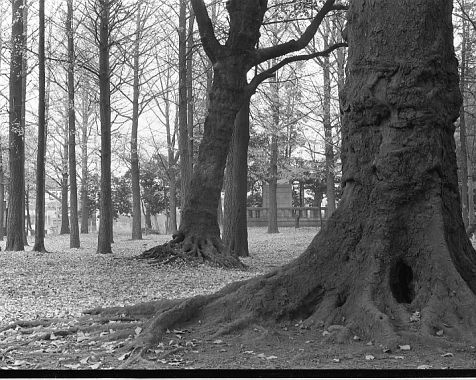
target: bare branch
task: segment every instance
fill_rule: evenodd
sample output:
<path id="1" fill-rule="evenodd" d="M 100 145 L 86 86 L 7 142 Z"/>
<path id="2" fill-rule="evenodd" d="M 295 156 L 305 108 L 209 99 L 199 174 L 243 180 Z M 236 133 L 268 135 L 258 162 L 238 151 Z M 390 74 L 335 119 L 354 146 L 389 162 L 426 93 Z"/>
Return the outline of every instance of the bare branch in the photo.
<path id="1" fill-rule="evenodd" d="M 219 51 L 223 48 L 217 39 L 215 35 L 212 23 L 207 11 L 203 0 L 191 0 L 191 2 L 198 26 L 202 44 L 205 51 L 210 60 L 215 64 Z"/>

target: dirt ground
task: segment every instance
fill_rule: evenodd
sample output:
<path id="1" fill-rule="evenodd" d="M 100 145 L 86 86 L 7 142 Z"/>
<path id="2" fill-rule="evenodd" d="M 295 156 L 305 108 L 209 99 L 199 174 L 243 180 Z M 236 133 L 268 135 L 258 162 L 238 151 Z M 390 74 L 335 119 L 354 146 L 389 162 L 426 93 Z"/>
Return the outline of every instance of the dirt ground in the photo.
<path id="1" fill-rule="evenodd" d="M 265 370 L 264 375 L 290 375 L 282 370 L 404 370 L 419 370 L 416 376 L 425 376 L 435 370 L 442 376 L 452 375 L 455 369 L 465 369 L 464 376 L 476 375 L 476 347 L 469 344 L 453 343 L 444 334 L 438 338 L 442 344 L 429 344 L 422 342 L 402 340 L 399 344 L 392 347 L 385 347 L 377 342 L 369 342 L 364 337 L 354 336 L 340 343 L 338 337 L 342 326 L 336 326 L 305 329 L 300 320 L 275 326 L 254 325 L 243 332 L 236 332 L 213 339 L 211 333 L 197 329 L 198 323 L 180 326 L 166 333 L 161 343 L 146 354 L 146 360 L 131 362 L 129 358 L 129 345 L 142 330 L 143 321 L 133 321 L 121 318 L 111 321 L 92 320 L 72 312 L 65 316 L 60 314 L 48 318 L 48 314 L 22 322 L 18 316 L 29 315 L 22 307 L 20 298 L 16 304 L 17 313 L 10 310 L 7 321 L 0 322 L 0 368 L 4 370 L 49 370 L 60 371 L 90 370 L 88 371 L 125 369 L 134 370 L 159 370 L 160 376 L 170 373 L 162 370 L 182 370 L 171 376 L 201 376 L 200 370 L 219 370 L 222 374 L 241 375 L 248 372 L 221 372 L 232 370 Z M 283 242 L 290 241 L 292 254 L 277 261 L 272 258 L 278 256 L 277 247 L 261 241 L 249 244 L 263 252 L 263 256 L 256 255 L 248 261 L 253 275 L 259 273 L 258 266 L 263 267 L 265 271 L 299 254 L 303 247 L 296 243 L 302 240 L 303 236 L 288 231 L 288 236 L 282 235 L 278 238 L 280 249 L 286 252 Z M 0 275 L 25 278 L 16 272 L 9 271 L 4 266 Z M 45 280 L 44 275 L 35 280 L 34 274 L 30 273 L 31 281 L 38 281 L 38 288 Z M 226 277 L 226 272 L 217 272 L 221 277 Z M 8 297 L 22 297 L 14 292 Z M 52 279 L 47 285 L 54 288 Z M 202 293 L 214 291 L 206 288 Z M 295 373 L 306 376 L 307 372 Z M 75 300 L 68 300 L 69 306 Z M 68 260 L 71 265 L 72 255 Z M 128 265 L 135 265 L 131 260 Z M 82 268 L 84 273 L 89 268 Z M 166 272 L 168 268 L 160 268 Z M 210 276 L 211 272 L 203 272 Z"/>

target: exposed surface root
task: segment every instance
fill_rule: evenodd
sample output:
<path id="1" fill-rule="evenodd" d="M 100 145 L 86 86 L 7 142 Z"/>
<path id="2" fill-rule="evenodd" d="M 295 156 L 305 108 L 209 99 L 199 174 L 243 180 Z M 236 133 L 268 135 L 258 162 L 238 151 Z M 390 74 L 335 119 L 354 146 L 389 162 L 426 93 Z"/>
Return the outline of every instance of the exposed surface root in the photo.
<path id="1" fill-rule="evenodd" d="M 226 252 L 220 239 L 203 237 L 189 236 L 185 236 L 182 234 L 177 234 L 170 242 L 148 249 L 136 258 L 141 259 L 147 259 L 156 264 L 164 265 L 179 261 L 185 262 L 194 265 L 201 263 L 207 263 L 211 265 L 228 268 L 246 269 L 246 266 L 236 257 Z"/>

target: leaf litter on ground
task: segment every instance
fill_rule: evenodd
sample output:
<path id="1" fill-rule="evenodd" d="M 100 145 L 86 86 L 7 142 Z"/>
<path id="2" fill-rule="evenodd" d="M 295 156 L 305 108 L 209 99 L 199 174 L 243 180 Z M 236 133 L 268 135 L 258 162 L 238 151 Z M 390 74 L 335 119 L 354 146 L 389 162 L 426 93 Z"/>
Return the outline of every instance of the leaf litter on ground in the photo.
<path id="1" fill-rule="evenodd" d="M 246 271 L 215 268 L 207 265 L 189 266 L 179 263 L 163 266 L 152 265 L 144 260 L 130 260 L 147 249 L 170 240 L 170 235 L 146 235 L 142 241 L 131 241 L 128 235 L 117 235 L 110 255 L 96 254 L 97 234 L 84 234 L 80 235 L 81 249 L 69 249 L 69 235 L 51 235 L 46 237 L 45 243 L 48 253 L 31 252 L 31 245 L 20 252 L 4 252 L 5 241 L 0 242 L 0 302 L 3 306 L 0 310 L 0 327 L 19 320 L 31 320 L 47 318 L 76 318 L 81 316 L 82 311 L 96 307 L 123 306 L 165 298 L 181 298 L 212 293 L 234 281 L 246 279 L 268 271 L 272 268 L 287 263 L 302 253 L 317 232 L 316 228 L 284 228 L 281 234 L 275 235 L 270 239 L 264 228 L 250 228 L 249 233 L 249 243 L 250 257 L 243 258 L 243 262 L 250 267 Z"/>

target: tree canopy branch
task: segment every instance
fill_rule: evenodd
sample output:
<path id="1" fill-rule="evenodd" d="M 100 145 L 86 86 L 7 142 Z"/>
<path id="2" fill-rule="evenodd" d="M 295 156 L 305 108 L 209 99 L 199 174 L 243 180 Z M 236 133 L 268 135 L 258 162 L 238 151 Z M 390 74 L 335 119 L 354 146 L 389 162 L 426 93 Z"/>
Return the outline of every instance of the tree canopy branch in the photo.
<path id="1" fill-rule="evenodd" d="M 247 87 L 247 91 L 250 95 L 254 93 L 259 85 L 265 80 L 274 76 L 275 72 L 284 66 L 290 63 L 300 61 L 311 59 L 324 56 L 328 56 L 331 52 L 339 48 L 346 47 L 349 45 L 345 42 L 342 42 L 334 44 L 325 50 L 309 54 L 298 55 L 290 57 L 285 58 L 275 65 L 264 71 L 256 75 L 250 82 Z"/>
<path id="2" fill-rule="evenodd" d="M 213 64 L 216 62 L 218 52 L 222 49 L 222 46 L 217 39 L 215 35 L 213 26 L 205 5 L 203 0 L 191 0 L 191 2 L 195 16 L 198 26 L 202 45 L 207 55 Z"/>
<path id="3" fill-rule="evenodd" d="M 298 51 L 306 47 L 317 31 L 325 16 L 330 12 L 334 10 L 342 10 L 348 8 L 342 4 L 335 4 L 335 0 L 327 0 L 309 25 L 303 33 L 297 40 L 293 39 L 281 44 L 264 48 L 258 49 L 255 56 L 255 60 L 252 65 L 256 65 L 262 63 L 270 59 L 279 57 L 292 52 Z"/>

